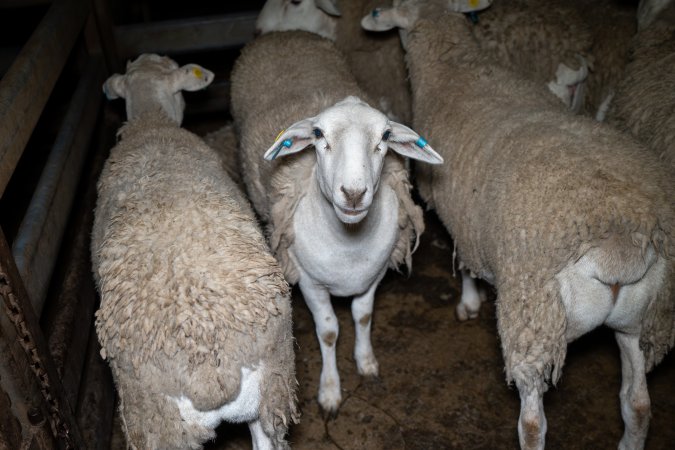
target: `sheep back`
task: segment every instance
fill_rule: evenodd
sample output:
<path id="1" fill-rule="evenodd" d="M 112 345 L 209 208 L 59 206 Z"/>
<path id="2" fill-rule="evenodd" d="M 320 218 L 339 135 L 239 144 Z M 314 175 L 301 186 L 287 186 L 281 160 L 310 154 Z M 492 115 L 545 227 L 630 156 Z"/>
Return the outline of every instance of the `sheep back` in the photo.
<path id="1" fill-rule="evenodd" d="M 460 16 L 420 21 L 412 31 L 408 51 L 408 65 L 413 85 L 415 128 L 429 130 L 429 140 L 447 162 L 442 166 L 420 166 L 417 177 L 422 195 L 430 199 L 458 245 L 458 257 L 476 274 L 493 282 L 498 290 L 497 311 L 508 380 L 558 379 L 565 355 L 565 312 L 553 275 L 611 234 L 627 236 L 644 248 L 650 242 L 662 256 L 675 255 L 675 199 L 673 183 L 654 158 L 645 157 L 643 149 L 625 135 L 585 117 L 571 117 L 554 100 L 535 91 L 542 88 L 495 65 L 493 61 L 480 54 L 477 44 L 467 37 L 467 24 Z M 535 367 L 536 373 L 518 373 Z"/>
<path id="2" fill-rule="evenodd" d="M 411 111 L 411 94 L 404 59 L 404 52 L 397 32 L 393 30 L 383 33 L 366 32 L 360 25 L 361 18 L 376 8 L 391 5 L 391 0 L 340 0 L 339 7 L 342 15 L 338 19 L 336 45 L 338 49 L 344 53 L 354 76 L 360 87 L 379 103 L 370 105 L 383 109 L 385 113 L 391 112 L 397 121 L 408 124 L 412 120 Z M 380 104 L 379 99 L 386 99 L 387 105 Z"/>
<path id="3" fill-rule="evenodd" d="M 350 71 L 343 55 L 331 41 L 311 33 L 300 31 L 266 33 L 246 46 L 234 66 L 231 78 L 232 114 L 240 136 L 242 172 L 252 203 L 264 222 L 272 250 L 281 265 L 287 280 L 292 284 L 298 281 L 298 271 L 287 251 L 294 241 L 293 216 L 299 202 L 306 193 L 316 164 L 316 154 L 310 149 L 270 162 L 263 160 L 262 156 L 283 128 L 303 119 L 317 114 L 348 96 L 354 95 L 371 104 L 368 97 L 359 87 Z M 386 157 L 380 183 L 393 189 L 399 199 L 399 236 L 389 263 L 394 267 L 404 262 L 409 265 L 413 242 L 424 230 L 421 208 L 414 204 L 410 194 L 410 186 L 403 160 L 397 156 L 390 154 Z M 269 92 L 269 86 L 278 86 L 276 90 Z"/>
<path id="4" fill-rule="evenodd" d="M 130 439 L 156 435 L 157 442 L 140 443 L 140 447 L 160 447 L 169 446 L 199 448 L 205 436 L 212 437 L 213 431 L 183 422 L 175 405 L 167 405 L 167 396 L 189 398 L 197 409 L 210 411 L 238 396 L 241 366 L 256 367 L 263 364 L 270 377 L 271 398 L 262 400 L 262 407 L 274 409 L 275 418 L 264 426 L 275 428 L 296 418 L 294 360 L 289 289 L 257 226 L 250 206 L 237 186 L 225 176 L 218 156 L 196 136 L 172 124 L 168 119 L 144 117 L 128 123 L 120 131 L 121 141 L 112 149 L 98 183 L 98 197 L 92 242 L 92 259 L 102 303 L 96 314 L 96 328 L 104 357 L 109 360 L 122 400 L 121 409 L 126 411 L 125 428 Z M 283 435 L 285 428 L 279 428 L 277 435 Z"/>
<path id="5" fill-rule="evenodd" d="M 629 132 L 655 152 L 674 174 L 675 172 L 675 25 L 657 22 L 635 35 L 631 44 L 630 61 L 625 70 L 623 79 L 619 84 L 608 114 L 609 123 Z"/>

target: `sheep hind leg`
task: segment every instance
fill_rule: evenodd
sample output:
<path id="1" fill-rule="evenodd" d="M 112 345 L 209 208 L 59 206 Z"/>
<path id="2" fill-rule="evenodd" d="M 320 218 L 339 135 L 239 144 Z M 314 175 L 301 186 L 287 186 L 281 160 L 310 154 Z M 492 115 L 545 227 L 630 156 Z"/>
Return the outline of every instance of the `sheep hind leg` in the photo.
<path id="1" fill-rule="evenodd" d="M 650 418 L 650 400 L 647 386 L 644 355 L 639 347 L 639 334 L 628 334 L 616 331 L 615 336 L 620 349 L 622 372 L 622 384 L 620 392 L 621 411 L 625 427 L 624 434 L 618 446 L 619 450 L 638 450 L 643 449 L 649 426 Z"/>
<path id="2" fill-rule="evenodd" d="M 351 308 L 355 327 L 355 337 L 354 356 L 357 366 L 358 373 L 364 376 L 377 376 L 379 371 L 378 363 L 373 351 L 371 340 L 371 336 L 372 314 L 376 289 L 385 272 L 384 270 L 364 295 L 354 297 Z"/>
<path id="3" fill-rule="evenodd" d="M 251 434 L 252 442 L 252 450 L 273 450 L 274 448 L 272 441 L 268 435 L 264 432 L 263 427 L 260 420 L 255 420 L 248 423 L 249 429 Z"/>
<path id="4" fill-rule="evenodd" d="M 336 353 L 336 344 L 339 333 L 339 328 L 337 318 L 332 307 L 329 291 L 310 282 L 306 282 L 301 278 L 299 284 L 306 303 L 312 314 L 319 343 L 322 357 L 322 367 L 318 397 L 318 401 L 323 411 L 330 417 L 335 417 L 342 399 L 341 395 L 340 380 L 337 368 Z"/>
<path id="5" fill-rule="evenodd" d="M 528 385 L 518 385 L 521 401 L 521 407 L 518 425 L 519 440 L 521 449 L 526 450 L 544 450 L 545 436 L 547 429 L 547 424 L 543 404 L 543 391 L 534 386 Z"/>
<path id="6" fill-rule="evenodd" d="M 464 321 L 478 317 L 478 315 L 481 305 L 484 300 L 483 296 L 478 289 L 475 279 L 471 276 L 469 271 L 465 269 L 461 269 L 462 283 L 462 291 L 460 303 L 456 306 L 456 314 L 459 321 Z"/>

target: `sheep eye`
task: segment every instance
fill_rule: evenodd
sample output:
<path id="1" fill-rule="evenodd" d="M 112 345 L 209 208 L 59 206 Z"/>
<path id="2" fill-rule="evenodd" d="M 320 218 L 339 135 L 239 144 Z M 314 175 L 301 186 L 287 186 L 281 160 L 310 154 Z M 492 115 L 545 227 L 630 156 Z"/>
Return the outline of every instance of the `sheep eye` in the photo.
<path id="1" fill-rule="evenodd" d="M 294 5 L 298 5 L 302 3 L 302 0 L 291 0 L 291 2 L 290 3 Z"/>
<path id="2" fill-rule="evenodd" d="M 383 142 L 384 141 L 387 141 L 389 138 L 391 133 L 392 132 L 388 130 L 386 131 L 385 131 L 382 137 Z"/>
<path id="3" fill-rule="evenodd" d="M 323 134 L 320 129 L 316 128 L 313 131 L 314 134 L 316 138 L 320 138 L 323 137 Z"/>

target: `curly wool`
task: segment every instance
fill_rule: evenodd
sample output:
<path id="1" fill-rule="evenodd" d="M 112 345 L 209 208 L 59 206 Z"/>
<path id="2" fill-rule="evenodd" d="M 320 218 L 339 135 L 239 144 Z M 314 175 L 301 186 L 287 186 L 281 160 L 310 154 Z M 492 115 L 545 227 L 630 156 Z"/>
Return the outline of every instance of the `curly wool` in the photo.
<path id="1" fill-rule="evenodd" d="M 493 282 L 498 290 L 497 313 L 508 382 L 531 384 L 559 380 L 567 345 L 565 336 L 566 316 L 554 275 L 610 235 L 626 235 L 643 248 L 650 242 L 662 256 L 675 255 L 675 187 L 656 159 L 645 156 L 642 148 L 614 130 L 583 117 L 569 117 L 558 103 L 544 94 L 545 90 L 501 69 L 481 54 L 463 17 L 447 15 L 431 20 L 421 20 L 409 33 L 407 60 L 413 89 L 415 128 L 427 131 L 430 142 L 447 162 L 441 167 L 419 166 L 417 176 L 421 195 L 432 204 L 455 240 L 461 260 L 476 274 Z M 651 315 L 646 319 L 642 339 L 660 354 L 672 345 L 671 334 L 650 334 L 661 327 L 648 321 L 672 320 Z M 654 302 L 669 302 L 670 292 Z"/>
<path id="2" fill-rule="evenodd" d="M 385 33 L 374 34 L 365 31 L 360 25 L 361 18 L 370 13 L 376 8 L 391 5 L 391 0 L 339 0 L 339 6 L 341 14 L 337 21 L 335 46 L 344 53 L 357 83 L 373 100 L 385 99 L 386 105 L 379 102 L 370 105 L 382 109 L 386 113 L 391 112 L 394 116 L 395 120 L 406 124 L 411 122 L 411 94 L 404 59 L 404 54 L 398 34 L 395 30 Z"/>
<path id="3" fill-rule="evenodd" d="M 159 114 L 132 120 L 119 131 L 121 141 L 112 149 L 98 183 L 98 198 L 92 241 L 92 262 L 102 302 L 96 314 L 96 328 L 104 357 L 109 360 L 119 391 L 129 441 L 140 448 L 200 448 L 204 439 L 213 437 L 213 431 L 186 424 L 167 397 L 187 396 L 198 410 L 211 410 L 237 397 L 242 367 L 264 366 L 270 392 L 261 400 L 262 408 L 271 409 L 274 416 L 260 417 L 264 427 L 274 429 L 277 439 L 282 440 L 288 423 L 297 419 L 293 344 L 289 287 L 258 229 L 250 206 L 236 185 L 224 175 L 218 155 L 199 139 Z"/>
<path id="4" fill-rule="evenodd" d="M 656 22 L 635 35 L 631 44 L 630 61 L 625 70 L 624 76 L 612 101 L 608 115 L 609 123 L 629 132 L 656 153 L 666 165 L 670 167 L 671 173 L 675 173 L 675 70 L 675 25 L 661 22 Z"/>
<path id="5" fill-rule="evenodd" d="M 279 261 L 287 279 L 292 285 L 298 281 L 298 272 L 287 251 L 294 241 L 293 216 L 298 203 L 308 191 L 316 160 L 314 151 L 308 150 L 270 162 L 262 160 L 262 155 L 275 139 L 282 127 L 316 114 L 350 95 L 355 95 L 365 100 L 369 100 L 349 72 L 344 57 L 330 41 L 308 32 L 292 31 L 266 34 L 244 48 L 232 71 L 232 113 L 240 135 L 242 171 L 253 205 L 265 223 L 272 250 Z M 413 201 L 410 195 L 411 186 L 401 157 L 389 154 L 386 158 L 380 181 L 382 185 L 389 185 L 399 197 L 399 234 L 395 249 L 390 258 L 390 267 L 396 267 L 405 262 L 410 270 L 412 253 L 416 247 L 416 241 L 424 230 L 422 211 Z M 250 94 L 258 91 L 260 86 L 282 86 L 275 95 L 259 96 Z M 326 69 L 306 71 L 303 66 L 305 60 Z M 304 83 L 296 83 L 301 77 Z"/>

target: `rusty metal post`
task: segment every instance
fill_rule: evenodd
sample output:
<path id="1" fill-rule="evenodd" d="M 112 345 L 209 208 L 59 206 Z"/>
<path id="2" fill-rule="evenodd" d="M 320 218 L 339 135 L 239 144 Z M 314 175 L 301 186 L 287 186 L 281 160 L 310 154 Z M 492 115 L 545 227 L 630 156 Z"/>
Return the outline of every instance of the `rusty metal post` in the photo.
<path id="1" fill-rule="evenodd" d="M 13 414 L 20 420 L 33 410 L 44 414 L 51 428 L 52 434 L 58 438 L 59 447 L 67 449 L 83 448 L 79 432 L 71 406 L 66 400 L 61 383 L 49 352 L 37 319 L 34 313 L 13 260 L 10 248 L 3 233 L 0 229 L 0 338 L 3 356 L 12 356 L 2 364 L 2 377 L 3 385 L 14 380 L 16 385 L 7 393 L 16 395 L 14 399 L 18 408 L 22 407 L 26 410 Z M 36 383 L 40 396 L 35 396 L 35 388 L 25 387 Z M 33 420 L 38 419 L 33 414 Z M 3 415 L 8 412 L 0 411 Z"/>

